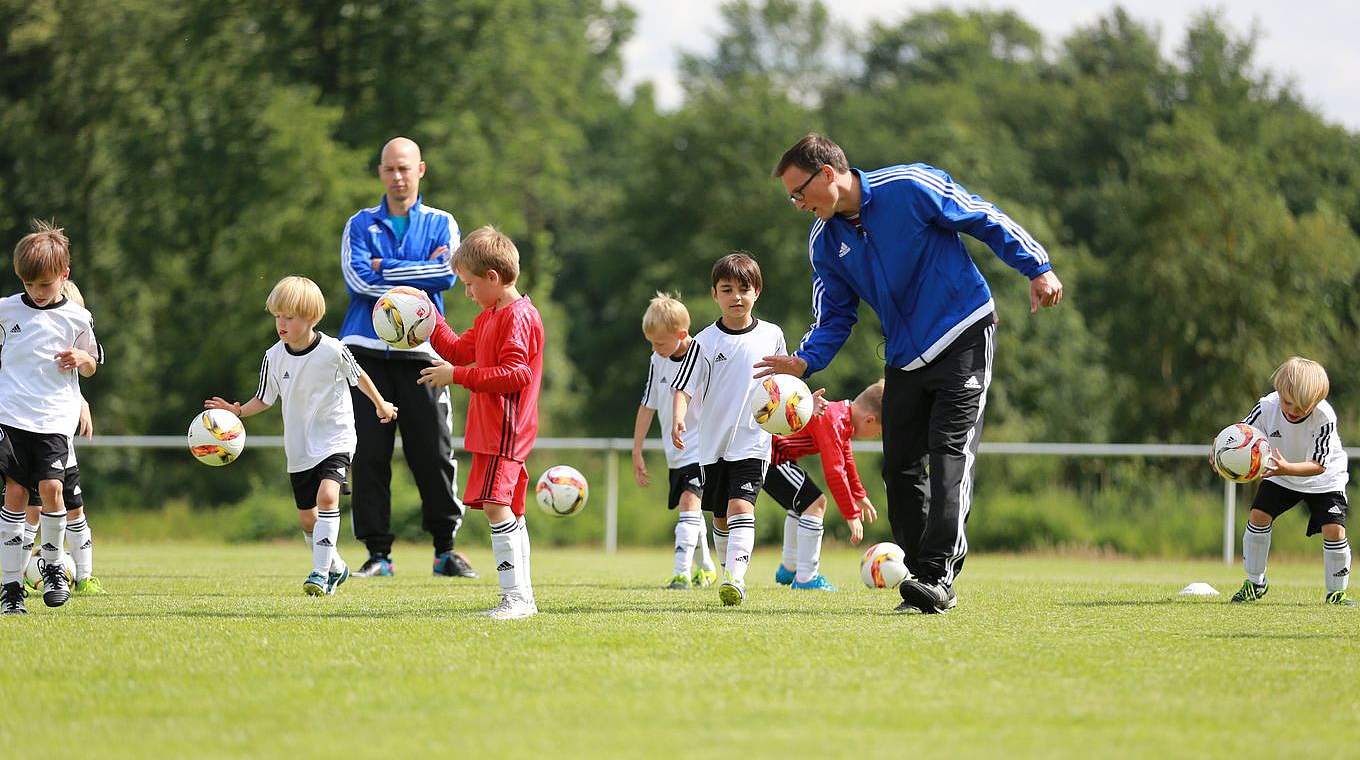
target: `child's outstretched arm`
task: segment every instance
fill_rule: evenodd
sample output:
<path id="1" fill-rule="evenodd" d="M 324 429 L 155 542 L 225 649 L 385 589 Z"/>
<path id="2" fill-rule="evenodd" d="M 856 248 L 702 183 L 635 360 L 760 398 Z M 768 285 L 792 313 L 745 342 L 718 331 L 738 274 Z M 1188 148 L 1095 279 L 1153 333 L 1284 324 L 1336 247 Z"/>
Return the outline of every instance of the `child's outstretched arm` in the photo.
<path id="1" fill-rule="evenodd" d="M 650 483 L 643 452 L 643 443 L 656 411 L 645 405 L 639 405 L 635 421 L 635 426 L 633 439 L 632 458 L 635 481 L 640 486 L 647 487 Z"/>
<path id="2" fill-rule="evenodd" d="M 358 376 L 357 385 L 363 394 L 373 402 L 377 415 L 382 423 L 389 423 L 397 418 L 398 410 L 396 406 L 386 401 L 381 394 L 366 372 L 360 371 Z"/>
<path id="3" fill-rule="evenodd" d="M 673 424 L 670 433 L 673 443 L 677 449 L 685 449 L 683 436 L 686 431 L 685 418 L 687 414 L 689 402 L 689 396 L 684 390 L 675 390 L 673 405 Z"/>
<path id="4" fill-rule="evenodd" d="M 238 402 L 229 402 L 219 397 L 214 396 L 204 402 L 204 409 L 222 409 L 230 412 L 243 419 L 259 413 L 267 409 L 271 406 L 257 397 L 253 397 L 243 404 Z"/>

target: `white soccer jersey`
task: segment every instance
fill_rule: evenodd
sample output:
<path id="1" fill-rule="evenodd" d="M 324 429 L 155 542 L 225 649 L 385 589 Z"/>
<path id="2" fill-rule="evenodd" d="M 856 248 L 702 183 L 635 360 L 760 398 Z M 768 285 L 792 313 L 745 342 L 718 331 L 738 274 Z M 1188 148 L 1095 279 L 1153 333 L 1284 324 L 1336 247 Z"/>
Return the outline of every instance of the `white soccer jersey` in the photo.
<path id="1" fill-rule="evenodd" d="M 669 469 L 675 469 L 699 462 L 699 416 L 703 400 L 696 398 L 692 399 L 685 418 L 686 428 L 683 438 L 685 449 L 677 449 L 672 441 L 671 430 L 674 413 L 674 392 L 672 385 L 684 361 L 694 350 L 693 343 L 688 353 L 679 358 L 665 357 L 651 353 L 647 380 L 640 405 L 656 410 L 660 425 L 662 441 Z"/>
<path id="2" fill-rule="evenodd" d="M 85 308 L 66 298 L 43 307 L 34 306 L 26 294 L 18 294 L 0 299 L 0 422 L 29 432 L 70 434 L 78 425 L 80 406 L 79 376 L 77 370 L 61 371 L 55 355 L 70 348 L 79 348 L 91 354 L 99 364 L 103 362 L 103 355 L 94 333 L 92 315 Z"/>
<path id="3" fill-rule="evenodd" d="M 1277 476 L 1266 479 L 1286 488 L 1303 493 L 1323 493 L 1344 490 L 1348 481 L 1347 456 L 1337 432 L 1337 418 L 1328 401 L 1321 401 L 1308 417 L 1296 423 L 1288 421 L 1281 412 L 1278 392 L 1273 392 L 1259 400 L 1256 406 L 1244 420 L 1265 433 L 1274 449 L 1278 450 L 1287 461 L 1294 463 L 1312 461 L 1325 466 L 1325 472 L 1311 477 Z"/>
<path id="4" fill-rule="evenodd" d="M 746 329 L 734 331 L 723 326 L 720 319 L 697 334 L 689 354 L 683 359 L 679 374 L 672 387 L 703 403 L 699 419 L 699 462 L 705 466 L 720 460 L 760 459 L 768 462 L 771 455 L 771 436 L 756 424 L 750 407 L 756 385 L 754 364 L 765 356 L 788 353 L 781 328 L 771 323 L 757 320 Z"/>
<path id="5" fill-rule="evenodd" d="M 288 471 L 294 473 L 309 470 L 330 455 L 341 453 L 353 455 L 357 443 L 352 402 L 349 387 L 357 385 L 361 370 L 348 349 L 336 339 L 318 332 L 312 345 L 296 354 L 281 340 L 266 352 L 260 371 L 260 386 L 255 396 L 268 405 L 281 400 Z"/>

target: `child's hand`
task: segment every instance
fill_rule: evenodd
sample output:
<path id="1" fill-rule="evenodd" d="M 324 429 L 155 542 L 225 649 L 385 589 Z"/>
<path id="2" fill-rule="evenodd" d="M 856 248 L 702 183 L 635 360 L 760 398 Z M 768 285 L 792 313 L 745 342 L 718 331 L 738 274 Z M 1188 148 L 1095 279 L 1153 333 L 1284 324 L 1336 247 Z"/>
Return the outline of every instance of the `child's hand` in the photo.
<path id="1" fill-rule="evenodd" d="M 396 406 L 385 400 L 375 404 L 375 409 L 378 417 L 382 423 L 389 423 L 395 420 L 398 415 L 398 410 Z"/>
<path id="2" fill-rule="evenodd" d="M 646 466 L 645 460 L 640 451 L 634 451 L 632 456 L 634 476 L 638 485 L 642 487 L 646 487 L 650 485 L 650 480 Z"/>
<path id="3" fill-rule="evenodd" d="M 56 354 L 56 359 L 62 371 L 80 370 L 83 368 L 94 369 L 97 365 L 93 357 L 87 352 L 81 349 L 72 347 Z"/>
<path id="4" fill-rule="evenodd" d="M 853 518 L 847 522 L 849 524 L 852 544 L 857 545 L 863 540 L 863 525 L 860 518 Z"/>
<path id="5" fill-rule="evenodd" d="M 88 403 L 82 401 L 78 423 L 77 432 L 77 436 L 82 436 L 92 441 L 93 433 L 92 417 Z"/>
<path id="6" fill-rule="evenodd" d="M 824 387 L 813 392 L 814 409 L 813 414 L 814 417 L 822 414 L 830 404 L 824 398 L 826 391 Z"/>
<path id="7" fill-rule="evenodd" d="M 447 386 L 453 384 L 453 365 L 441 359 L 431 359 L 431 366 L 421 370 L 417 384 L 427 384 L 437 387 Z"/>
<path id="8" fill-rule="evenodd" d="M 239 417 L 241 414 L 241 406 L 239 403 L 229 402 L 219 397 L 212 397 L 204 402 L 204 409 L 221 409 L 231 412 Z"/>
<path id="9" fill-rule="evenodd" d="M 672 441 L 676 448 L 682 450 L 685 448 L 683 440 L 683 435 L 686 429 L 683 419 L 676 419 L 673 424 L 672 431 Z"/>
<path id="10" fill-rule="evenodd" d="M 1287 475 L 1291 463 L 1282 457 L 1278 449 L 1272 449 L 1271 453 L 1267 456 L 1261 478 L 1271 477 L 1277 475 Z"/>
<path id="11" fill-rule="evenodd" d="M 425 292 L 410 286 L 396 286 L 388 290 L 391 292 L 401 293 L 418 297 L 426 295 Z"/>
<path id="12" fill-rule="evenodd" d="M 869 499 L 865 497 L 856 502 L 856 506 L 860 509 L 865 522 L 871 523 L 877 520 L 877 512 L 875 507 Z"/>

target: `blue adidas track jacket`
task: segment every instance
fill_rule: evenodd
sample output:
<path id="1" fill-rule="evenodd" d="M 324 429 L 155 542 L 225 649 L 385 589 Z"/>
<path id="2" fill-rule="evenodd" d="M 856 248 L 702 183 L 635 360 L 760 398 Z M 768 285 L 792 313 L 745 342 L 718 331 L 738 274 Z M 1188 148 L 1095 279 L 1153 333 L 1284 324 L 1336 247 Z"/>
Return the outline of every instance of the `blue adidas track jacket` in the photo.
<path id="1" fill-rule="evenodd" d="M 400 285 L 410 286 L 426 291 L 437 309 L 443 314 L 442 292 L 452 286 L 456 279 L 451 266 L 452 254 L 460 244 L 460 231 L 456 222 L 448 212 L 424 205 L 420 197 L 410 210 L 408 228 L 400 243 L 396 238 L 384 195 L 378 206 L 362 209 L 354 214 L 345 225 L 341 247 L 341 263 L 350 303 L 340 328 L 340 338 L 345 344 L 379 350 L 394 355 L 432 353 L 425 345 L 409 351 L 393 349 L 379 339 L 373 329 L 370 313 L 377 298 L 391 288 Z M 442 246 L 449 248 L 445 254 L 432 260 L 429 255 Z M 373 270 L 372 261 L 375 257 L 382 260 L 378 271 Z"/>
<path id="2" fill-rule="evenodd" d="M 964 232 L 986 243 L 1005 263 L 1031 279 L 1051 269 L 1047 252 L 1022 228 L 992 204 L 968 192 L 943 171 L 924 164 L 894 165 L 869 172 L 853 169 L 861 182 L 860 233 L 851 221 L 839 215 L 813 222 L 808 240 L 812 272 L 812 323 L 795 354 L 808 362 L 808 375 L 825 367 L 843 345 L 857 319 L 857 304 L 863 298 L 879 316 L 886 342 L 886 365 L 909 370 L 920 368 L 942 353 L 963 330 L 995 309 L 989 287 L 958 236 Z"/>

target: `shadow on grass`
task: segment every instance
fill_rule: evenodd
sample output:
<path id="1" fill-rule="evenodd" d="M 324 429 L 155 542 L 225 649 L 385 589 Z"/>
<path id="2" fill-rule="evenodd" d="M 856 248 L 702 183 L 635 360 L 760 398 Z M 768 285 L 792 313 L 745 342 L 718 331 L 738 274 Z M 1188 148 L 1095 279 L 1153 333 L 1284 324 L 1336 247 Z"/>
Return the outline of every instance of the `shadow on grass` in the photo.
<path id="1" fill-rule="evenodd" d="M 1135 607 L 1171 605 L 1188 603 L 1172 599 L 1134 600 L 1129 599 L 1113 600 L 1066 601 L 1058 603 L 1062 606 L 1095 608 L 1102 607 Z"/>

